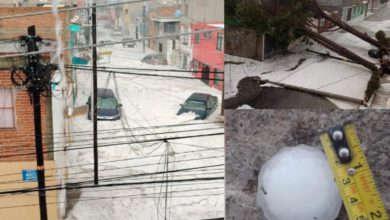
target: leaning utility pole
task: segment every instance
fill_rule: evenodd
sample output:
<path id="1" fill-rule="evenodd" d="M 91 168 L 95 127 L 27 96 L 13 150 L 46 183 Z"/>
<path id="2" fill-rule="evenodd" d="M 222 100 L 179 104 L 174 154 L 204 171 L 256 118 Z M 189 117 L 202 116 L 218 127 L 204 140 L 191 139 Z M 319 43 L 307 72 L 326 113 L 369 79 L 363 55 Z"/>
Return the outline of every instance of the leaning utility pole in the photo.
<path id="1" fill-rule="evenodd" d="M 35 145 L 36 150 L 37 170 L 39 200 L 40 214 L 41 220 L 47 220 L 47 212 L 46 195 L 45 182 L 44 159 L 42 141 L 41 114 L 40 94 L 48 96 L 51 92 L 50 84 L 51 72 L 57 68 L 57 66 L 52 64 L 44 64 L 40 63 L 40 54 L 32 54 L 27 56 L 27 67 L 13 67 L 11 74 L 11 80 L 15 86 L 26 86 L 28 92 L 30 97 L 31 104 L 33 105 L 34 117 Z M 33 52 L 38 51 L 37 42 L 43 41 L 40 37 L 36 35 L 35 26 L 28 26 L 27 31 L 28 35 L 20 38 L 27 46 L 27 52 Z"/>
<path id="2" fill-rule="evenodd" d="M 143 39 L 144 37 L 143 42 L 143 53 L 145 53 L 145 45 L 146 29 L 146 24 L 145 26 L 146 18 L 146 7 L 144 2 L 143 7 Z"/>
<path id="3" fill-rule="evenodd" d="M 92 56 L 93 62 L 93 97 L 92 106 L 93 112 L 92 110 L 93 128 L 93 139 L 94 159 L 94 184 L 98 186 L 98 156 L 97 135 L 97 54 L 96 45 L 97 41 L 96 32 L 96 7 L 92 7 L 92 34 L 93 52 Z M 92 6 L 96 6 L 95 2 Z"/>

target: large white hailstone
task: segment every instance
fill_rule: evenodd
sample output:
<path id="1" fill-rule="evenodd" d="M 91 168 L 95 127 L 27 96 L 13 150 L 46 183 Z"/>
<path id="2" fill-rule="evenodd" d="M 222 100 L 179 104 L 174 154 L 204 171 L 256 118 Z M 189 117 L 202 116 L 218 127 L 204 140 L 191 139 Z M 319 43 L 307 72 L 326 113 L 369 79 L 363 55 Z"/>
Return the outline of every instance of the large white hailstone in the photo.
<path id="1" fill-rule="evenodd" d="M 268 220 L 333 220 L 337 217 L 341 207 L 342 202 L 331 171 L 326 159 L 324 153 L 317 149 L 306 145 L 299 145 L 295 147 L 288 147 L 281 150 L 262 166 L 258 178 L 258 183 L 257 200 Z"/>

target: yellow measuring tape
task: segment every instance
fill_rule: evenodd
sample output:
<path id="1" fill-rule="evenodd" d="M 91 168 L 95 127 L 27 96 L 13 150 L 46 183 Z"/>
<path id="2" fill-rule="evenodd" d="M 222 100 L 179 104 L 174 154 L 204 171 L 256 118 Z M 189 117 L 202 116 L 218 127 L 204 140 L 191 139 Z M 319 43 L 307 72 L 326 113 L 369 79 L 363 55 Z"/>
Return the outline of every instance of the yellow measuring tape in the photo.
<path id="1" fill-rule="evenodd" d="M 321 142 L 324 148 L 327 158 L 336 181 L 336 183 L 345 206 L 350 220 L 389 220 L 389 218 L 376 186 L 374 179 L 361 146 L 355 130 L 352 124 L 349 123 L 342 126 L 347 143 L 348 143 L 352 159 L 346 163 L 341 163 L 339 158 L 336 153 L 334 146 L 329 133 L 325 133 L 320 136 Z"/>

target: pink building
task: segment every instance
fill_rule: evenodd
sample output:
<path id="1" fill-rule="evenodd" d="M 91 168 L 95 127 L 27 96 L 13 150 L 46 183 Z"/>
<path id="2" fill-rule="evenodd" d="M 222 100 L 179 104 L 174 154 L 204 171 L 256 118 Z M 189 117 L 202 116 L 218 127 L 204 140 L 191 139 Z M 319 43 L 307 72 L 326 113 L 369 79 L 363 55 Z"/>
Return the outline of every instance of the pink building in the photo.
<path id="1" fill-rule="evenodd" d="M 192 69 L 197 72 L 193 74 L 198 78 L 202 78 L 202 81 L 212 87 L 214 87 L 222 91 L 223 91 L 223 85 L 224 73 L 220 73 L 224 71 L 224 34 L 223 29 L 216 31 L 205 32 L 194 34 L 192 36 L 193 54 L 192 65 Z M 224 23 L 192 23 L 191 28 L 192 32 L 202 30 L 206 30 L 219 29 L 224 27 Z"/>

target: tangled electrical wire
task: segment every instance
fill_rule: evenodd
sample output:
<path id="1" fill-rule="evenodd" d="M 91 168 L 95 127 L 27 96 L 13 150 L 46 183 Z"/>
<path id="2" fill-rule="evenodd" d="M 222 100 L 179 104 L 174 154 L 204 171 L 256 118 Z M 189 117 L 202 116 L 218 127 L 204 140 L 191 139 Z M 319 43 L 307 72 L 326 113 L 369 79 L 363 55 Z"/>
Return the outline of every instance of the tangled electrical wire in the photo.
<path id="1" fill-rule="evenodd" d="M 18 87 L 26 87 L 28 92 L 31 94 L 34 92 L 39 92 L 42 96 L 48 97 L 51 93 L 51 82 L 52 72 L 58 69 L 58 66 L 55 64 L 50 64 L 40 63 L 40 54 L 33 54 L 26 57 L 26 66 L 16 66 L 12 67 L 11 72 L 11 80 L 14 85 Z M 27 52 L 39 51 L 37 42 L 42 42 L 42 38 L 35 34 L 35 26 L 29 26 L 28 29 L 28 35 L 22 36 L 20 38 L 21 43 Z"/>

